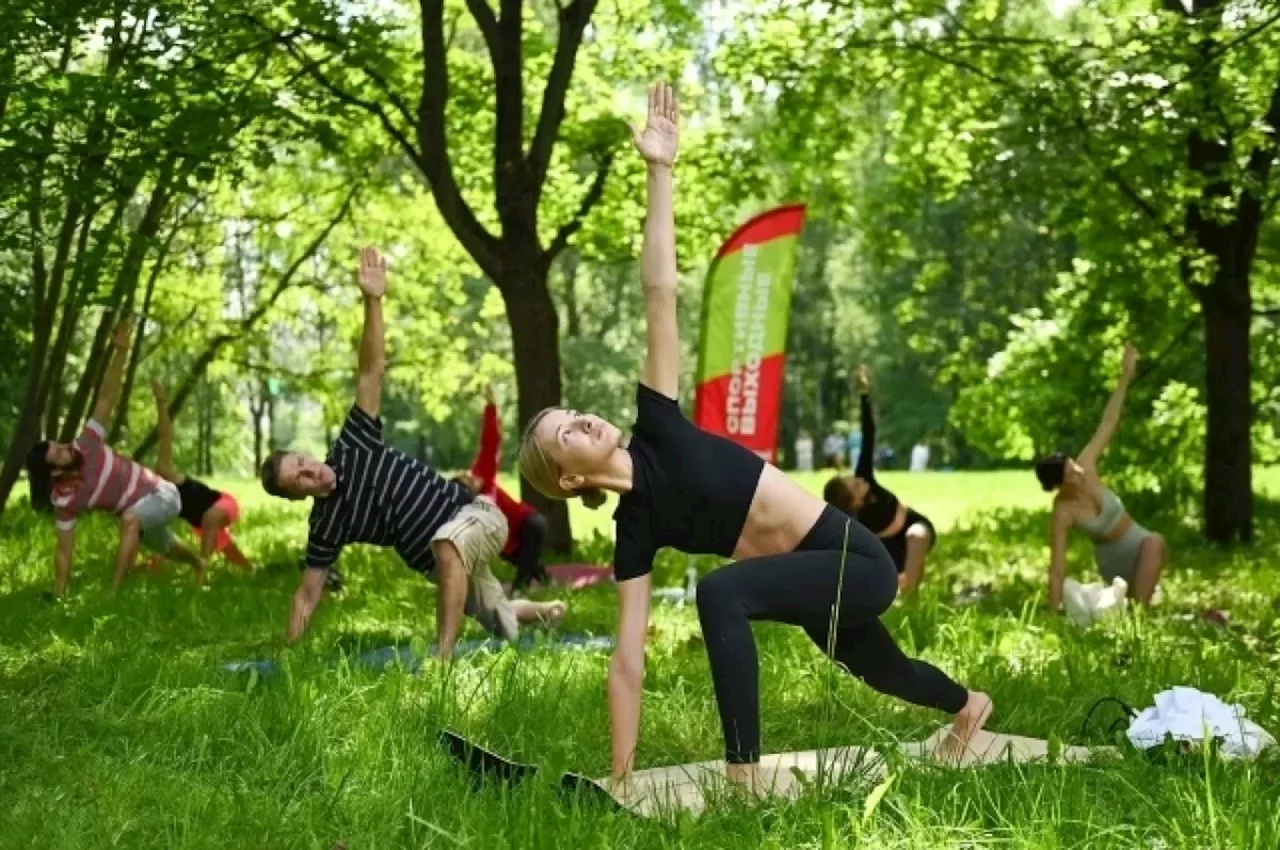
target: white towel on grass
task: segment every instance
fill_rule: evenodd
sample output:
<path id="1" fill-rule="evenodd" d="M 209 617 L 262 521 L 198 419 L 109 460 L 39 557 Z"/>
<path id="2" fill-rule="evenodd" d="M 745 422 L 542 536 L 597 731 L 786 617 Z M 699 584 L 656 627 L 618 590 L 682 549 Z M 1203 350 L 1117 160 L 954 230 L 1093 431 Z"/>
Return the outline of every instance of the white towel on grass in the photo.
<path id="1" fill-rule="evenodd" d="M 1208 737 L 1221 739 L 1221 753 L 1229 757 L 1255 757 L 1262 749 L 1275 744 L 1275 740 L 1267 731 L 1246 718 L 1244 708 L 1237 704 L 1228 705 L 1216 696 L 1190 687 L 1175 687 L 1155 695 L 1155 706 L 1144 709 L 1132 722 L 1127 732 L 1130 742 L 1142 749 L 1149 749 L 1158 745 L 1168 737 L 1183 741 L 1202 742 Z"/>
<path id="2" fill-rule="evenodd" d="M 1098 583 L 1083 585 L 1070 578 L 1065 579 L 1063 587 L 1063 598 L 1068 618 L 1077 626 L 1086 627 L 1097 621 L 1123 613 L 1127 606 L 1127 583 L 1117 576 L 1109 586 Z"/>

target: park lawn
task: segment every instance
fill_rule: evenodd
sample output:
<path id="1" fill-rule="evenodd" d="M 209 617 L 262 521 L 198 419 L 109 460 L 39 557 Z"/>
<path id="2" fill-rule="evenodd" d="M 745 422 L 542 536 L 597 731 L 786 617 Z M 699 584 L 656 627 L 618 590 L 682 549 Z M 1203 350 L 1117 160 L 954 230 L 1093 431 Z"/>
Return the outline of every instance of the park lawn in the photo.
<path id="1" fill-rule="evenodd" d="M 663 825 L 571 805 L 538 780 L 515 789 L 474 790 L 434 743 L 437 730 L 447 725 L 521 758 L 598 775 L 609 769 L 604 655 L 503 654 L 473 658 L 417 676 L 329 663 L 343 654 L 396 642 L 422 644 L 434 636 L 433 591 L 389 556 L 358 547 L 343 554 L 346 590 L 323 604 L 308 640 L 287 651 L 279 641 L 305 535 L 305 507 L 267 500 L 252 482 L 227 482 L 245 504 L 240 542 L 262 566 L 250 576 L 217 567 L 207 592 L 195 591 L 180 568 L 133 579 L 116 600 L 106 595 L 116 531 L 104 517 L 82 523 L 73 594 L 61 605 L 44 603 L 54 534 L 49 522 L 15 506 L 0 526 L 0 848 L 175 848 L 620 847 L 1275 847 L 1280 845 L 1280 758 L 1233 764 L 1196 756 L 1158 760 L 1130 753 L 1117 762 L 1072 767 L 1002 767 L 957 771 L 917 764 L 895 767 L 888 793 L 868 812 L 869 785 L 854 780 L 814 791 L 795 803 L 728 808 Z M 1082 632 L 1042 609 L 1047 498 L 1027 473 L 885 473 L 885 481 L 944 530 L 920 598 L 898 602 L 886 619 L 905 647 L 996 699 L 995 730 L 1087 744 L 1107 743 L 1111 714 L 1082 732 L 1083 716 L 1098 698 L 1113 695 L 1141 708 L 1161 689 L 1184 683 L 1217 693 L 1273 731 L 1280 731 L 1280 506 L 1260 502 L 1257 546 L 1225 553 L 1199 543 L 1193 531 L 1148 519 L 1175 547 L 1164 603 L 1154 612 Z M 765 748 L 774 751 L 853 743 L 885 745 L 926 736 L 942 717 L 883 697 L 838 672 L 794 629 L 759 625 Z M 693 611 L 658 605 L 650 644 L 639 767 L 715 758 L 722 748 L 707 666 Z M 608 633 L 613 621 L 612 592 L 601 588 L 575 593 L 566 631 Z M 608 560 L 609 509 L 588 513 L 574 505 L 581 559 Z M 223 673 L 219 663 L 251 657 L 281 658 L 286 673 L 269 678 Z M 952 605 L 955 590 L 978 581 L 994 584 L 992 597 L 969 608 Z M 678 583 L 686 559 L 664 552 L 657 572 L 662 582 Z M 1076 540 L 1070 555 L 1073 575 L 1091 579 L 1088 546 Z M 1210 605 L 1230 611 L 1231 628 L 1220 631 L 1198 617 Z M 1280 473 L 1267 469 L 1262 486 L 1280 498 Z M 826 476 L 814 474 L 804 484 L 817 492 Z"/>

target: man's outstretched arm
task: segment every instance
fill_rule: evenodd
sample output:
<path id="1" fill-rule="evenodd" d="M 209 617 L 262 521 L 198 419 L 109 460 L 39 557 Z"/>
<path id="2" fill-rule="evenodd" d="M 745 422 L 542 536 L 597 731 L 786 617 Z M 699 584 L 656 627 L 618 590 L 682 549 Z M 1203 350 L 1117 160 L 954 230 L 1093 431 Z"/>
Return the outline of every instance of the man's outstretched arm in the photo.
<path id="1" fill-rule="evenodd" d="M 107 428 L 118 395 L 130 343 L 130 327 L 127 320 L 121 320 L 114 331 L 111 343 L 112 350 L 109 354 L 110 359 L 99 387 L 97 401 L 91 415 L 92 419 Z"/>
<path id="2" fill-rule="evenodd" d="M 357 405 L 366 413 L 375 418 L 379 415 L 383 376 L 385 369 L 384 328 L 382 309 L 382 298 L 386 290 L 386 270 L 385 261 L 374 248 L 364 248 L 361 253 L 358 275 L 359 283 L 363 295 L 364 323 L 359 352 L 359 369 L 357 383 Z"/>

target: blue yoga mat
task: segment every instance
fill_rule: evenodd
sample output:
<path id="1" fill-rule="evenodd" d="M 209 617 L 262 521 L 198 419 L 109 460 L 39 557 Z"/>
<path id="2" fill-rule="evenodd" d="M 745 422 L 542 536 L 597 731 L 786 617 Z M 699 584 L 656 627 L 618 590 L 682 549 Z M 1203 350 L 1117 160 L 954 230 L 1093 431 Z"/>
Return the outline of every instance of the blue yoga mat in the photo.
<path id="1" fill-rule="evenodd" d="M 614 648 L 614 638 L 607 636 L 594 636 L 574 634 L 563 635 L 551 640 L 527 633 L 513 644 L 496 638 L 463 640 L 455 643 L 454 656 L 463 656 L 485 651 L 495 653 L 511 648 L 521 651 L 605 651 Z M 399 664 L 413 673 L 431 658 L 421 656 L 408 646 L 398 645 L 384 647 L 362 653 L 354 659 L 358 664 L 378 670 Z M 261 674 L 278 673 L 278 662 L 271 660 L 245 660 L 231 662 L 221 665 L 222 670 L 233 673 L 247 672 L 255 669 Z M 433 644 L 429 652 L 435 653 Z"/>

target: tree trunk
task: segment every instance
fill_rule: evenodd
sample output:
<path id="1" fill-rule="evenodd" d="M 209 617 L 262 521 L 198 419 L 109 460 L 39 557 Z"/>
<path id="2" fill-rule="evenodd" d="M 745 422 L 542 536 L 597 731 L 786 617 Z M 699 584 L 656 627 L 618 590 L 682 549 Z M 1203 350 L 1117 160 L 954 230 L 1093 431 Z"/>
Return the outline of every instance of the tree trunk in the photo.
<path id="1" fill-rule="evenodd" d="M 214 406 L 213 395 L 214 389 L 206 376 L 201 388 L 201 450 L 200 463 L 201 475 L 206 477 L 213 474 L 213 412 Z"/>
<path id="2" fill-rule="evenodd" d="M 564 283 L 564 301 L 567 321 L 566 332 L 567 338 L 576 339 L 581 336 L 581 317 L 577 295 L 577 273 L 579 265 L 579 253 L 575 250 L 569 250 L 564 256 L 561 267 Z"/>
<path id="3" fill-rule="evenodd" d="M 518 391 L 518 430 L 521 434 L 526 424 L 542 409 L 560 404 L 562 392 L 560 354 L 558 344 L 558 316 L 548 288 L 545 273 L 539 277 L 536 264 L 512 263 L 513 279 L 498 282 L 504 300 L 511 329 Z M 566 502 L 545 498 L 522 479 L 521 498 L 547 517 L 549 525 L 547 546 L 554 552 L 569 552 L 572 542 Z"/>
<path id="4" fill-rule="evenodd" d="M 3 466 L 0 470 L 0 512 L 2 512 L 24 465 L 26 456 L 32 444 L 40 437 L 41 403 L 41 385 L 43 381 L 45 362 L 53 324 L 52 315 L 37 315 L 33 343 L 30 349 L 26 384 L 22 409 L 15 425 L 9 448 Z"/>
<path id="5" fill-rule="evenodd" d="M 150 314 L 154 293 L 158 279 L 164 269 L 174 241 L 180 230 L 185 217 L 185 213 L 178 215 L 157 254 L 149 273 L 140 314 L 140 319 L 136 324 L 131 355 L 121 392 L 121 401 L 107 441 L 113 444 L 117 442 L 128 426 L 129 401 L 136 382 L 137 371 L 142 359 L 145 324 Z"/>
<path id="6" fill-rule="evenodd" d="M 1204 497 L 1205 533 L 1210 540 L 1222 543 L 1247 542 L 1252 539 L 1253 500 L 1251 459 L 1250 337 L 1251 315 L 1247 283 L 1244 287 L 1245 303 L 1220 296 L 1219 284 L 1210 288 L 1202 302 L 1205 330 L 1207 425 L 1204 475 L 1205 481 Z"/>
<path id="7" fill-rule="evenodd" d="M 96 400 L 98 388 L 113 349 L 110 339 L 111 335 L 111 311 L 103 311 L 89 349 L 89 354 L 83 374 L 69 405 L 58 439 L 64 442 L 71 441 L 84 425 L 83 421 Z"/>

